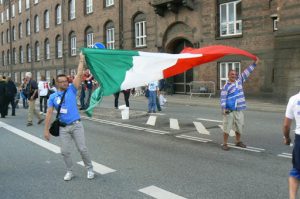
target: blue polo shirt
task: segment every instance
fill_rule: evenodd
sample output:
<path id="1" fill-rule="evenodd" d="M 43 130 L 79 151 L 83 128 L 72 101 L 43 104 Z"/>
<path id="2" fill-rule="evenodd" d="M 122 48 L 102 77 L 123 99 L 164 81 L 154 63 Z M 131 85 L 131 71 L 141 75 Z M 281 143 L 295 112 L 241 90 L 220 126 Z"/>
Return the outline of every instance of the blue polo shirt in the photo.
<path id="1" fill-rule="evenodd" d="M 76 98 L 77 90 L 73 84 L 70 84 L 65 95 L 64 102 L 63 100 L 59 116 L 59 120 L 64 123 L 69 124 L 70 124 L 75 121 L 80 119 L 80 115 L 77 107 Z M 64 91 L 58 91 L 52 94 L 51 94 L 48 100 L 48 107 L 53 107 L 57 110 L 60 102 L 63 95 Z"/>

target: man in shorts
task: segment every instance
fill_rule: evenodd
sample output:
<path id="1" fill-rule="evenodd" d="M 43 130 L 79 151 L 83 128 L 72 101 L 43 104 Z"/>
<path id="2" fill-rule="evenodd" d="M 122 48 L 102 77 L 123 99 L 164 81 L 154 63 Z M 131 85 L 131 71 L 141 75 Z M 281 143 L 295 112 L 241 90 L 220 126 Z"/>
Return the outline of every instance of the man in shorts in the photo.
<path id="1" fill-rule="evenodd" d="M 300 174 L 300 93 L 298 93 L 290 98 L 287 106 L 286 111 L 283 127 L 284 140 L 284 144 L 289 145 L 290 145 L 291 141 L 290 136 L 290 129 L 292 121 L 295 119 L 296 123 L 295 135 L 295 139 L 292 157 L 292 161 L 293 167 L 290 172 L 289 177 L 289 191 L 290 199 L 296 199 L 297 191 L 299 186 Z"/>

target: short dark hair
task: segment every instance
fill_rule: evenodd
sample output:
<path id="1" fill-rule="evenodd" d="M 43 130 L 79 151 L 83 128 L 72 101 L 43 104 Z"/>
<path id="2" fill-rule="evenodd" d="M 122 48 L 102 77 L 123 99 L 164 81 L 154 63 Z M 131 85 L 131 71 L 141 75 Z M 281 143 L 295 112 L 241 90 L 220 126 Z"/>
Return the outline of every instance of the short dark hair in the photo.
<path id="1" fill-rule="evenodd" d="M 58 76 L 57 74 L 56 81 L 58 81 L 58 78 L 63 77 L 67 78 L 68 77 L 64 74 L 59 74 Z"/>

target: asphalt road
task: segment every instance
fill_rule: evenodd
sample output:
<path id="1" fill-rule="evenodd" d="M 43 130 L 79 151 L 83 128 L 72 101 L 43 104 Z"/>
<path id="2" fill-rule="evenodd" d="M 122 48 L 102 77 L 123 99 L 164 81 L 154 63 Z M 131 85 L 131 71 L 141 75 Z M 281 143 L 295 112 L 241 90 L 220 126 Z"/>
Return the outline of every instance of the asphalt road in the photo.
<path id="1" fill-rule="evenodd" d="M 0 120 L 0 161 L 0 188 L 1 198 L 98 198 L 113 199 L 158 198 L 175 199 L 179 198 L 214 199 L 233 198 L 231 199 L 252 198 L 288 198 L 287 176 L 291 165 L 290 153 L 291 147 L 282 145 L 281 125 L 282 113 L 260 112 L 246 111 L 247 123 L 245 129 L 244 142 L 254 150 L 242 150 L 234 148 L 227 152 L 220 149 L 222 131 L 218 128 L 209 129 L 210 135 L 204 135 L 198 132 L 193 125 L 193 121 L 200 121 L 198 118 L 221 120 L 218 109 L 206 107 L 174 105 L 170 104 L 161 112 L 165 115 L 157 115 L 157 123 L 153 125 L 146 125 L 150 115 L 124 121 L 118 118 L 105 117 L 97 119 L 84 119 L 83 121 L 86 132 L 87 143 L 92 159 L 96 164 L 97 177 L 93 180 L 86 179 L 85 169 L 76 162 L 82 161 L 75 148 L 73 154 L 75 178 L 69 182 L 63 182 L 65 170 L 61 155 L 51 149 L 61 146 L 58 138 L 51 139 L 52 147 L 47 147 L 43 141 L 43 125 L 36 125 L 26 128 L 26 111 L 18 108 L 16 117 L 9 117 Z M 131 100 L 131 106 L 133 110 L 146 110 L 146 103 Z M 180 129 L 170 129 L 169 118 L 178 119 Z M 102 102 L 102 109 L 110 107 L 111 97 Z M 217 122 L 201 121 L 204 127 L 215 126 Z M 186 139 L 192 137 L 200 138 L 198 140 Z"/>

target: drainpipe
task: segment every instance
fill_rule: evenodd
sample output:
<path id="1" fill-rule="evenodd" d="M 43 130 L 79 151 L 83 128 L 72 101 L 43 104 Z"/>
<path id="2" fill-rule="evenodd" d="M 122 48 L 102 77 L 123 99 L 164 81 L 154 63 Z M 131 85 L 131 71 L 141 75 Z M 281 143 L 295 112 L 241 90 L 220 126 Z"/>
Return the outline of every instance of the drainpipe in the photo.
<path id="1" fill-rule="evenodd" d="M 124 34 L 123 23 L 123 16 L 124 18 L 123 9 L 123 0 L 119 0 L 119 49 L 123 49 L 124 47 L 124 37 L 123 32 Z"/>

